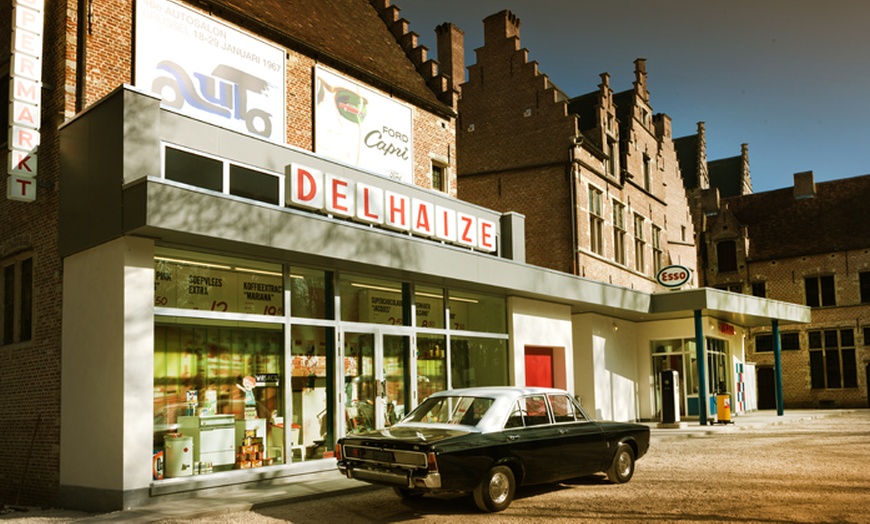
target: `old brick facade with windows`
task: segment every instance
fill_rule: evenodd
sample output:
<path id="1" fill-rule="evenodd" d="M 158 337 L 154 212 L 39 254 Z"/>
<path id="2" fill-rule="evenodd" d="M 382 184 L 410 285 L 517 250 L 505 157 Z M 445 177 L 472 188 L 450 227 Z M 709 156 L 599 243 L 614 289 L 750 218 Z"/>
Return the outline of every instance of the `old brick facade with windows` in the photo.
<path id="1" fill-rule="evenodd" d="M 516 211 L 526 216 L 526 250 L 529 263 L 635 289 L 654 290 L 657 269 L 675 263 L 695 269 L 694 232 L 671 133 L 671 119 L 666 115 L 653 113 L 647 86 L 646 60 L 635 60 L 635 82 L 630 90 L 615 93 L 605 72 L 596 91 L 573 98 L 562 91 L 538 70 L 537 62 L 527 60 L 529 51 L 520 47 L 520 19 L 507 10 L 484 19 L 484 45 L 476 51 L 477 62 L 469 66 L 468 80 L 463 86 L 459 103 L 458 154 L 459 197 L 493 209 Z"/>
<path id="2" fill-rule="evenodd" d="M 812 171 L 795 174 L 793 187 L 753 194 L 749 193 L 719 199 L 717 189 L 707 191 L 700 209 L 706 221 L 702 244 L 704 280 L 711 287 L 812 306 L 812 323 L 798 326 L 781 325 L 783 399 L 786 407 L 864 407 L 868 405 L 868 376 L 870 370 L 870 223 L 866 218 L 866 203 L 870 197 L 870 175 L 819 183 L 815 183 Z M 773 347 L 769 328 L 756 328 L 751 331 L 748 359 L 757 363 L 760 408 L 774 408 Z"/>

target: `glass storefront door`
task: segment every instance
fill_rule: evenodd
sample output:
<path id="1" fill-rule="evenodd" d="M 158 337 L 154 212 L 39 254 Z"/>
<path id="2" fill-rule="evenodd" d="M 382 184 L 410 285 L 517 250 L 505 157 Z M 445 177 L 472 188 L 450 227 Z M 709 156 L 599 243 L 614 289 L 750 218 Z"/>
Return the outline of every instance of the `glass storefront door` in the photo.
<path id="1" fill-rule="evenodd" d="M 406 411 L 409 397 L 407 360 L 410 341 L 409 336 L 385 334 L 376 331 L 370 332 L 356 332 L 346 331 L 342 333 L 344 366 L 344 406 L 346 429 L 348 434 L 387 427 L 398 421 Z"/>

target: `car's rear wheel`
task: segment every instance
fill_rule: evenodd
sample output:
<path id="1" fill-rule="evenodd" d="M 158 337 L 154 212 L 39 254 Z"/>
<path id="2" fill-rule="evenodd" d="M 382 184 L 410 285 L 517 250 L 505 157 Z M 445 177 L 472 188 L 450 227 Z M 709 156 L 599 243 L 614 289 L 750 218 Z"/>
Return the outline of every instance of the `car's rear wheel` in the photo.
<path id="1" fill-rule="evenodd" d="M 633 449 L 629 444 L 621 443 L 618 447 L 612 463 L 607 473 L 608 479 L 613 483 L 624 483 L 629 481 L 633 475 L 635 467 L 635 454 Z"/>
<path id="2" fill-rule="evenodd" d="M 417 499 L 422 497 L 424 493 L 422 491 L 406 488 L 394 487 L 393 489 L 396 495 L 403 499 L 408 500 L 413 499 Z"/>
<path id="3" fill-rule="evenodd" d="M 483 511 L 496 512 L 506 509 L 512 501 L 515 493 L 516 485 L 514 474 L 508 466 L 497 466 L 489 470 L 481 483 L 473 491 L 474 500 L 478 508 Z"/>

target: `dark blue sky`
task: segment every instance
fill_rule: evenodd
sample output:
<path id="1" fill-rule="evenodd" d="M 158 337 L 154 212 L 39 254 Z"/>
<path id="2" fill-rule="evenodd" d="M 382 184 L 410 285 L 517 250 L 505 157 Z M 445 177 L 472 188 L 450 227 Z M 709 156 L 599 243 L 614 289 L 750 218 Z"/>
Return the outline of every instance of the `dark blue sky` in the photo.
<path id="1" fill-rule="evenodd" d="M 448 21 L 465 31 L 466 67 L 475 61 L 474 49 L 483 45 L 483 18 L 507 8 L 520 18 L 521 46 L 529 50 L 529 60 L 538 62 L 538 69 L 570 97 L 596 91 L 602 72 L 608 72 L 615 92 L 632 89 L 635 58 L 646 58 L 652 110 L 671 116 L 675 138 L 696 133 L 697 122 L 705 121 L 708 161 L 740 155 L 741 143 L 749 144 L 750 167 L 755 193 L 792 186 L 794 172 L 814 171 L 816 182 L 870 174 L 870 1 L 863 0 L 729 0 L 720 2 L 693 0 L 392 0 L 429 50 L 429 57 L 437 60 L 434 27 Z"/>

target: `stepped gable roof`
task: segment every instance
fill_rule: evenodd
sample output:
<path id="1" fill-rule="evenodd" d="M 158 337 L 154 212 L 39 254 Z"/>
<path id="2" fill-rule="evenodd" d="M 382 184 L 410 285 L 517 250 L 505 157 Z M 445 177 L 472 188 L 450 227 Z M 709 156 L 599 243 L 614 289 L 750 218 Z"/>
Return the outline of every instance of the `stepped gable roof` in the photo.
<path id="1" fill-rule="evenodd" d="M 428 104 L 430 109 L 453 113 L 452 109 L 440 101 L 371 2 L 367 0 L 200 0 L 195 4 L 209 7 L 217 14 L 244 27 L 260 26 L 257 30 L 265 37 L 315 58 L 318 62 L 361 79 L 368 83 L 396 96 L 424 106 Z"/>
<path id="2" fill-rule="evenodd" d="M 795 199 L 793 188 L 789 188 L 722 199 L 739 223 L 749 228 L 750 256 L 753 260 L 765 260 L 870 248 L 870 222 L 867 204 L 870 200 L 870 174 L 836 181 L 816 183 L 816 195 L 811 198 Z"/>
<path id="3" fill-rule="evenodd" d="M 673 139 L 673 142 L 683 180 L 683 184 L 686 189 L 693 189 L 698 188 L 698 174 L 699 170 L 698 161 L 699 135 L 696 134 Z"/>
<path id="4" fill-rule="evenodd" d="M 741 156 L 737 156 L 728 158 L 708 161 L 707 166 L 710 179 L 710 186 L 719 189 L 720 197 L 728 197 L 740 195 L 743 181 L 743 160 Z"/>

